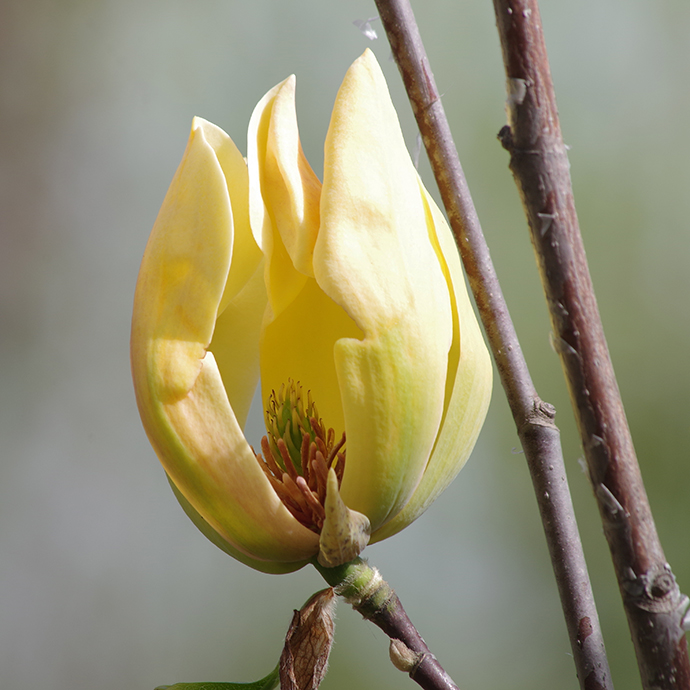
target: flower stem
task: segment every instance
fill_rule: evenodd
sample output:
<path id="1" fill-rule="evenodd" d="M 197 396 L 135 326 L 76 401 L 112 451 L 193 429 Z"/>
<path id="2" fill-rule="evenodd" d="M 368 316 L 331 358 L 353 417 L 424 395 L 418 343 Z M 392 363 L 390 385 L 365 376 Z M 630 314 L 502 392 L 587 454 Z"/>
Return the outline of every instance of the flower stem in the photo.
<path id="1" fill-rule="evenodd" d="M 410 678 L 426 690 L 458 690 L 457 686 L 435 658 L 407 615 L 398 597 L 388 583 L 382 579 L 377 569 L 372 567 L 365 561 L 358 557 L 346 564 L 333 568 L 324 568 L 314 559 L 313 564 L 329 585 L 366 619 L 378 626 L 391 639 L 391 657 L 396 667 L 407 672 Z"/>

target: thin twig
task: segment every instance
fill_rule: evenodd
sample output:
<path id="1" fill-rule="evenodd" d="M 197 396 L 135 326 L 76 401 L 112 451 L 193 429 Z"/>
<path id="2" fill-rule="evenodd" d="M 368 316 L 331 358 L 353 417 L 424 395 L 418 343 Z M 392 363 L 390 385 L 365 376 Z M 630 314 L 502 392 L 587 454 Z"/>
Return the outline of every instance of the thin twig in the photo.
<path id="1" fill-rule="evenodd" d="M 335 568 L 324 568 L 315 560 L 314 565 L 328 583 L 356 610 L 366 619 L 375 624 L 390 638 L 391 642 L 398 641 L 402 643 L 402 649 L 409 653 L 408 665 L 394 662 L 397 667 L 406 671 L 412 680 L 425 690 L 460 690 L 432 653 L 410 620 L 395 592 L 386 581 L 382 579 L 377 570 L 359 557 L 346 564 Z"/>
<path id="2" fill-rule="evenodd" d="M 510 165 L 523 200 L 547 298 L 555 341 L 563 364 L 595 494 L 598 503 L 636 651 L 644 689 L 690 688 L 690 668 L 682 619 L 689 601 L 680 592 L 662 549 L 646 495 L 600 319 L 575 210 L 566 151 L 563 143 L 537 0 L 493 0 L 509 87 L 509 126 L 502 130 L 501 141 L 511 155 Z"/>
<path id="3" fill-rule="evenodd" d="M 509 403 L 530 470 L 563 609 L 578 677 L 582 690 L 611 689 L 612 684 L 602 636 L 567 482 L 558 428 L 553 423 L 555 412 L 552 406 L 540 400 L 534 387 L 498 282 L 455 148 L 445 114 L 411 8 L 407 0 L 375 0 L 405 85 L 465 267 Z"/>

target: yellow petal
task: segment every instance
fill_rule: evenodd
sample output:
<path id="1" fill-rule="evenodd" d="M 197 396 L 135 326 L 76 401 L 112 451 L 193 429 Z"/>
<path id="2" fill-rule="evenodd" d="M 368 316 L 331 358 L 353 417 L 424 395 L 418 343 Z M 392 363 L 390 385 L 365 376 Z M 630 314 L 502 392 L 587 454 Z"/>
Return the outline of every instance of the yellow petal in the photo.
<path id="1" fill-rule="evenodd" d="M 319 202 L 321 186 L 304 157 L 299 141 L 295 109 L 295 79 L 291 77 L 267 93 L 254 111 L 249 130 L 250 149 L 249 164 L 252 218 L 252 224 L 263 228 L 263 246 L 266 257 L 266 278 L 270 308 L 266 316 L 261 341 L 261 381 L 265 406 L 272 390 L 277 390 L 290 379 L 300 382 L 305 389 L 310 391 L 324 420 L 340 434 L 345 429 L 333 353 L 334 343 L 341 337 L 361 338 L 362 332 L 339 306 L 327 297 L 312 278 L 312 256 L 319 225 Z"/>
<path id="2" fill-rule="evenodd" d="M 214 152 L 223 172 L 227 189 L 233 191 L 230 195 L 233 228 L 231 262 L 227 279 L 220 305 L 212 342 L 208 348 L 214 353 L 233 410 L 241 427 L 244 427 L 258 380 L 258 342 L 261 320 L 266 303 L 265 288 L 263 278 L 262 254 L 252 235 L 249 220 L 248 177 L 246 165 L 240 152 L 227 134 L 216 126 L 199 118 L 195 118 L 195 125 L 201 129 L 205 140 Z"/>
<path id="3" fill-rule="evenodd" d="M 259 341 L 263 316 L 266 304 L 266 292 L 264 278 L 264 266 L 262 261 L 245 285 L 226 307 L 222 314 L 218 317 L 212 341 L 208 349 L 214 354 L 228 397 L 230 405 L 238 421 L 240 427 L 244 428 L 259 378 Z"/>
<path id="4" fill-rule="evenodd" d="M 211 340 L 219 303 L 225 288 L 232 255 L 232 211 L 224 175 L 213 150 L 204 137 L 205 122 L 195 119 L 185 154 L 166 196 L 149 239 L 142 262 L 135 298 L 132 332 L 132 358 L 135 387 L 147 380 L 148 393 L 163 401 L 178 398 L 185 395 L 198 375 L 205 348 Z M 157 349 L 155 367 L 148 360 L 152 345 L 159 341 L 168 343 L 164 349 Z"/>
<path id="5" fill-rule="evenodd" d="M 334 346 L 340 338 L 362 338 L 362 332 L 347 314 L 320 289 L 314 279 L 308 279 L 302 290 L 277 318 L 265 321 L 261 341 L 261 382 L 264 407 L 268 405 L 268 398 L 272 390 L 278 390 L 289 378 L 300 383 L 305 391 L 309 391 L 326 426 L 334 429 L 339 437 L 345 429 L 339 382 L 334 359 Z"/>
<path id="6" fill-rule="evenodd" d="M 260 235 L 263 252 L 267 258 L 266 278 L 269 300 L 273 314 L 277 317 L 304 286 L 307 276 L 312 276 L 312 256 L 319 225 L 319 199 L 321 185 L 305 158 L 300 143 L 294 102 L 295 76 L 289 78 L 268 92 L 255 108 L 250 121 L 248 139 L 248 155 L 250 183 L 250 217 L 255 236 Z"/>
<path id="7" fill-rule="evenodd" d="M 345 310 L 364 333 L 364 340 L 342 339 L 335 346 L 335 358 L 348 438 L 347 465 L 340 493 L 348 507 L 368 515 L 375 530 L 402 510 L 420 481 L 436 437 L 443 412 L 448 355 L 452 336 L 452 321 L 447 283 L 429 237 L 425 204 L 382 73 L 372 53 L 368 50 L 349 70 L 337 96 L 325 147 L 324 183 L 321 198 L 321 226 L 314 254 L 314 273 L 321 289 Z"/>
<path id="8" fill-rule="evenodd" d="M 318 537 L 302 526 L 288 513 L 266 479 L 245 439 L 231 407 L 212 352 L 207 352 L 230 270 L 233 244 L 233 208 L 226 180 L 242 176 L 241 165 L 236 156 L 217 157 L 215 149 L 223 139 L 216 127 L 195 119 L 187 150 L 158 216 L 143 259 L 135 296 L 131 348 L 132 370 L 141 417 L 150 440 L 170 478 L 192 507 L 229 545 L 253 559 L 295 562 L 306 560 L 318 550 Z M 263 300 L 253 295 L 242 296 L 242 289 L 236 294 L 228 293 L 229 305 L 240 309 L 263 308 Z M 256 348 L 237 346 L 235 366 L 241 369 L 256 361 Z M 237 328 L 235 338 L 256 341 L 257 327 L 246 332 Z M 235 165 L 234 170 L 224 169 L 223 164 Z M 251 255 L 251 247 L 245 247 L 245 255 Z M 249 388 L 249 382 L 237 384 Z"/>
<path id="9" fill-rule="evenodd" d="M 321 184 L 303 154 L 299 136 L 295 106 L 295 79 L 293 75 L 286 80 L 276 94 L 273 106 L 266 145 L 266 155 L 262 187 L 265 201 L 285 247 L 295 268 L 306 275 L 313 276 L 312 257 L 319 227 L 319 205 Z"/>
<path id="10" fill-rule="evenodd" d="M 441 428 L 423 478 L 409 502 L 401 512 L 372 535 L 372 542 L 386 538 L 398 532 L 419 517 L 451 482 L 464 465 L 474 446 L 487 413 L 492 387 L 492 367 L 488 352 L 468 295 L 456 246 L 450 230 L 439 209 L 429 195 L 425 192 L 434 233 L 433 238 L 451 294 L 453 317 L 453 342 L 449 356 L 446 397 Z"/>
<path id="11" fill-rule="evenodd" d="M 222 313 L 227 305 L 245 285 L 262 259 L 262 254 L 252 235 L 249 220 L 248 179 L 247 169 L 242 155 L 230 137 L 222 130 L 211 123 L 200 118 L 194 118 L 193 129 L 198 129 L 204 140 L 213 152 L 225 178 L 226 189 L 232 190 L 230 197 L 233 230 L 230 268 L 218 312 Z"/>
<path id="12" fill-rule="evenodd" d="M 252 232 L 265 257 L 265 278 L 270 309 L 273 313 L 278 314 L 290 303 L 303 287 L 307 277 L 296 271 L 283 244 L 270 212 L 264 200 L 264 175 L 272 113 L 277 94 L 288 80 L 271 89 L 259 102 L 251 115 L 248 130 L 248 140 L 247 163 L 249 179 L 249 203 L 250 221 Z M 273 256 L 279 260 L 273 261 Z"/>

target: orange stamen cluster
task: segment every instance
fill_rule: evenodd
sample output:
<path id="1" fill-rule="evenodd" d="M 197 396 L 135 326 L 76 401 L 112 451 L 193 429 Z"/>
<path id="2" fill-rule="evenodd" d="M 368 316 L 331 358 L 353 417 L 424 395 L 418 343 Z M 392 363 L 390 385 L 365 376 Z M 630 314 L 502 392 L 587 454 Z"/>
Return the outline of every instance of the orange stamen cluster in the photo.
<path id="1" fill-rule="evenodd" d="M 272 392 L 266 417 L 269 434 L 261 439 L 262 454 L 255 454 L 259 463 L 277 494 L 293 516 L 302 524 L 316 533 L 320 533 L 325 519 L 324 509 L 328 471 L 333 467 L 340 487 L 345 467 L 345 433 L 336 444 L 334 429 L 326 430 L 310 397 L 305 412 L 300 392 L 290 380 L 286 396 L 284 386 L 279 393 Z"/>

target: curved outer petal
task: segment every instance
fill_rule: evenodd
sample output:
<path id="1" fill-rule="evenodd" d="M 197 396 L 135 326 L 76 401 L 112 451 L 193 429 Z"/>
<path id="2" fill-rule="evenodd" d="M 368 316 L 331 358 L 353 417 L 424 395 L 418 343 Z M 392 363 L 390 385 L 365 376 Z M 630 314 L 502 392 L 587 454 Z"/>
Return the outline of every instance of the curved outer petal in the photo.
<path id="1" fill-rule="evenodd" d="M 444 414 L 440 430 L 422 480 L 407 505 L 398 515 L 372 535 L 372 543 L 391 536 L 404 528 L 419 517 L 451 482 L 464 465 L 474 446 L 486 416 L 492 389 L 492 367 L 490 358 L 467 292 L 459 255 L 450 230 L 442 214 L 425 189 L 432 240 L 439 256 L 450 291 L 453 316 L 453 341 L 449 355 Z"/>
<path id="2" fill-rule="evenodd" d="M 234 547 L 209 525 L 204 519 L 191 505 L 168 476 L 169 482 L 173 492 L 184 511 L 193 523 L 213 544 L 232 557 L 244 564 L 261 571 L 273 574 L 281 574 L 295 571 L 306 563 L 283 563 L 272 561 L 259 561 L 248 556 Z"/>
<path id="3" fill-rule="evenodd" d="M 452 318 L 448 287 L 427 230 L 426 200 L 419 188 L 417 175 L 406 148 L 383 75 L 372 53 L 368 51 L 351 66 L 338 93 L 325 146 L 324 182 L 321 198 L 321 226 L 314 254 L 314 272 L 319 286 L 350 315 L 364 333 L 364 340 L 342 339 L 336 343 L 334 353 L 348 437 L 347 465 L 341 491 L 347 506 L 368 516 L 374 531 L 403 510 L 421 480 L 438 432 L 444 408 L 448 356 L 452 335 Z"/>
<path id="4" fill-rule="evenodd" d="M 301 526 L 281 503 L 256 461 L 232 409 L 212 352 L 208 352 L 221 302 L 247 312 L 263 311 L 265 298 L 260 290 L 251 290 L 232 274 L 235 270 L 246 271 L 246 281 L 257 268 L 231 262 L 234 241 L 239 251 L 251 256 L 250 231 L 238 213 L 238 226 L 233 230 L 233 205 L 230 197 L 236 181 L 246 188 L 246 166 L 230 138 L 211 124 L 195 118 L 187 149 L 160 211 L 144 255 L 135 296 L 131 346 L 132 373 L 142 421 L 151 442 L 173 483 L 194 511 L 233 549 L 244 554 L 253 566 L 266 571 L 285 570 L 271 561 L 293 564 L 296 569 L 318 551 L 318 536 Z M 236 329 L 234 337 L 243 343 L 237 350 L 236 369 L 256 368 L 256 328 Z M 237 383 L 247 389 L 250 379 Z M 246 391 L 239 391 L 238 398 L 246 399 Z M 226 287 L 235 284 L 225 297 Z"/>

